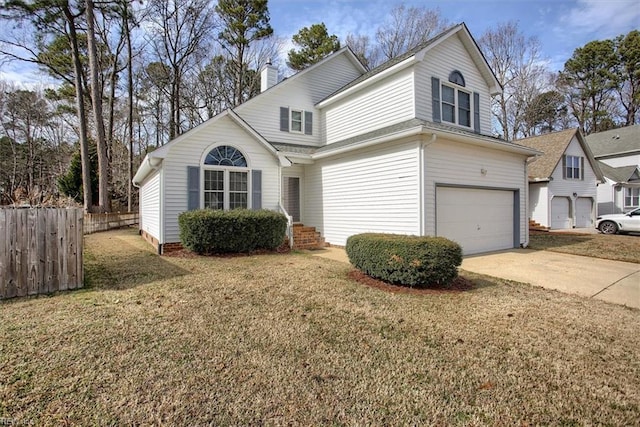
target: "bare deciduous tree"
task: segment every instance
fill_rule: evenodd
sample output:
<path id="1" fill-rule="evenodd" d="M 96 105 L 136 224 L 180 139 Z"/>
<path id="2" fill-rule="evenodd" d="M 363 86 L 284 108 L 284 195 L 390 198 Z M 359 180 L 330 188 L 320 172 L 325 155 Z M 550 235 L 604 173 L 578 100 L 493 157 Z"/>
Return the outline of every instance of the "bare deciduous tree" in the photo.
<path id="1" fill-rule="evenodd" d="M 502 134 L 503 139 L 511 140 L 523 135 L 524 116 L 527 105 L 543 90 L 546 70 L 542 63 L 539 51 L 539 41 L 533 37 L 528 38 L 523 35 L 515 22 L 507 22 L 485 32 L 479 40 L 479 45 L 504 91 L 493 99 L 492 111 L 499 126 L 498 133 Z"/>
<path id="2" fill-rule="evenodd" d="M 377 29 L 376 34 L 376 38 L 381 54 L 382 60 L 388 60 L 398 56 L 406 52 L 419 44 L 428 40 L 438 33 L 446 28 L 448 24 L 446 19 L 440 13 L 439 9 L 429 9 L 424 6 L 412 6 L 408 7 L 401 3 L 393 8 L 386 22 Z"/>

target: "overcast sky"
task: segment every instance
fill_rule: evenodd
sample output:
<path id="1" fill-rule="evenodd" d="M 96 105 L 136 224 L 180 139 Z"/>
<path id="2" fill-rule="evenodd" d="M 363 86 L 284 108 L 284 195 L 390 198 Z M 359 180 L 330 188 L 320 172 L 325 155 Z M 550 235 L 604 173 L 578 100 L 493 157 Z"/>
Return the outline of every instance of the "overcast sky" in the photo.
<path id="1" fill-rule="evenodd" d="M 640 29 L 640 0 L 446 0 L 420 1 L 406 0 L 405 4 L 439 9 L 444 17 L 454 24 L 465 22 L 475 38 L 479 38 L 488 28 L 495 28 L 497 24 L 509 21 L 517 21 L 522 31 L 528 36 L 534 36 L 539 39 L 543 56 L 548 60 L 551 71 L 558 71 L 577 48 L 592 40 L 600 40 L 627 33 L 634 29 Z M 269 0 L 271 23 L 276 35 L 288 40 L 303 27 L 324 21 L 331 35 L 336 33 L 342 40 L 348 33 L 372 35 L 396 2 L 392 0 Z M 5 64 L 0 66 L 0 78 L 13 81 L 46 82 L 47 78 L 18 66 Z"/>

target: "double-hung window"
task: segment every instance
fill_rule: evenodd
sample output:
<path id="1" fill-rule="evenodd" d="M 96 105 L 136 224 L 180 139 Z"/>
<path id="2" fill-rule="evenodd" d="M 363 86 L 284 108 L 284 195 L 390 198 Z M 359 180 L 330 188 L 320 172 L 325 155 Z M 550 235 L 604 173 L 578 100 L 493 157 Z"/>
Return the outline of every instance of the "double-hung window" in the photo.
<path id="1" fill-rule="evenodd" d="M 624 204 L 625 208 L 630 207 L 636 207 L 640 206 L 640 188 L 634 188 L 626 187 L 625 192 Z"/>
<path id="2" fill-rule="evenodd" d="M 439 123 L 448 123 L 472 130 L 476 133 L 481 133 L 480 93 L 468 90 L 463 76 L 459 71 L 455 70 L 449 74 L 448 81 L 443 82 L 436 76 L 431 76 L 432 110 L 432 117 L 434 122 Z"/>
<path id="3" fill-rule="evenodd" d="M 564 179 L 573 179 L 577 180 L 582 179 L 582 168 L 583 160 L 580 156 L 564 155 Z"/>
<path id="4" fill-rule="evenodd" d="M 293 110 L 292 108 L 291 112 L 290 123 L 290 128 L 292 132 L 302 132 L 304 128 L 303 124 L 304 116 L 303 111 L 297 110 Z"/>
<path id="5" fill-rule="evenodd" d="M 222 209 L 226 210 L 242 208 L 249 208 L 249 173 L 246 160 L 243 154 L 232 146 L 219 146 L 210 151 L 205 159 L 204 166 L 204 207 L 211 209 Z"/>

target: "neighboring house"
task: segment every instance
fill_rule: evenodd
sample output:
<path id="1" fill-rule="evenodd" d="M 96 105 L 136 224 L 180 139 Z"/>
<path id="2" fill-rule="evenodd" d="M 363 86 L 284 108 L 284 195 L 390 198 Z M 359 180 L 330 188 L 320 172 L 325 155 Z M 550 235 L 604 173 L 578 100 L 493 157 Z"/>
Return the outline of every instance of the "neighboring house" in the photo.
<path id="1" fill-rule="evenodd" d="M 316 228 L 329 244 L 344 245 L 348 237 L 361 231 L 443 236 L 459 242 L 466 254 L 516 247 L 528 244 L 526 159 L 538 152 L 491 136 L 490 98 L 502 89 L 464 23 L 458 25 L 371 71 L 367 71 L 349 48 L 343 48 L 312 66 L 278 83 L 276 67 L 268 66 L 262 71 L 262 93 L 237 107 L 225 111 L 147 155 L 132 181 L 140 188 L 141 234 L 162 252 L 179 244 L 178 215 L 186 210 L 200 208 L 227 209 L 239 208 L 280 210 L 290 216 L 292 221 Z"/>
<path id="2" fill-rule="evenodd" d="M 570 129 L 515 141 L 519 144 L 541 151 L 542 155 L 529 160 L 528 174 L 529 178 L 529 217 L 533 225 L 549 229 L 565 229 L 591 227 L 595 224 L 597 200 L 597 185 L 604 180 L 594 158 L 579 129 Z"/>
<path id="3" fill-rule="evenodd" d="M 587 135 L 585 139 L 599 164 L 606 181 L 598 187 L 598 215 L 621 213 L 630 211 L 640 206 L 640 124 Z"/>

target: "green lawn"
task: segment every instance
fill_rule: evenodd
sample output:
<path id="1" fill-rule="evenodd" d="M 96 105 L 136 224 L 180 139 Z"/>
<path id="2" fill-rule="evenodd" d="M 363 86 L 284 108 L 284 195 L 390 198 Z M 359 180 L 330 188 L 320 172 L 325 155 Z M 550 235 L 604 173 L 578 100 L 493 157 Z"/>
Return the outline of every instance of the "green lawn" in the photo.
<path id="1" fill-rule="evenodd" d="M 349 265 L 305 254 L 268 255 L 227 258 L 199 257 L 158 257 L 133 231 L 123 230 L 86 236 L 86 272 L 91 288 L 45 297 L 19 299 L 0 303 L 0 418 L 38 425 L 368 425 L 638 425 L 640 415 L 640 311 L 524 285 L 469 275 L 476 287 L 471 291 L 416 294 L 388 293 L 349 280 Z"/>
<path id="2" fill-rule="evenodd" d="M 571 254 L 629 262 L 640 263 L 640 235 L 616 235 L 561 233 L 556 232 L 531 232 L 529 247 L 533 249 L 546 250 Z"/>

